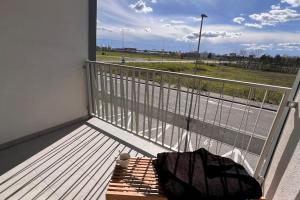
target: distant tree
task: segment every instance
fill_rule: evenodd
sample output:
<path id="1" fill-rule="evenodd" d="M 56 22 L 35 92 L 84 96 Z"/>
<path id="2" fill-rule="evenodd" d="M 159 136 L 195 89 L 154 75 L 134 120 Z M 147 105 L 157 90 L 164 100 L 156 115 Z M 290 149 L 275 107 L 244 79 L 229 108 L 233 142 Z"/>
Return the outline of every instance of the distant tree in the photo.
<path id="1" fill-rule="evenodd" d="M 280 64 L 282 59 L 280 55 L 279 54 L 275 56 L 274 59 L 274 60 L 276 64 Z"/>
<path id="2" fill-rule="evenodd" d="M 97 46 L 96 47 L 96 51 L 101 51 L 101 47 Z"/>
<path id="3" fill-rule="evenodd" d="M 248 53 L 248 51 L 244 49 L 241 49 L 239 53 L 240 56 L 244 58 L 245 57 L 247 57 Z"/>
<path id="4" fill-rule="evenodd" d="M 257 58 L 261 55 L 263 51 L 260 49 L 256 49 L 252 51 L 252 56 L 253 54 L 255 58 Z"/>
<path id="5" fill-rule="evenodd" d="M 208 53 L 208 54 L 207 58 L 210 59 L 212 58 L 212 53 Z"/>
<path id="6" fill-rule="evenodd" d="M 247 66 L 247 60 L 244 59 L 246 59 L 248 55 L 248 51 L 245 49 L 241 49 L 239 52 L 239 63 L 238 61 L 239 66 L 244 67 L 242 68 L 246 68 Z"/>

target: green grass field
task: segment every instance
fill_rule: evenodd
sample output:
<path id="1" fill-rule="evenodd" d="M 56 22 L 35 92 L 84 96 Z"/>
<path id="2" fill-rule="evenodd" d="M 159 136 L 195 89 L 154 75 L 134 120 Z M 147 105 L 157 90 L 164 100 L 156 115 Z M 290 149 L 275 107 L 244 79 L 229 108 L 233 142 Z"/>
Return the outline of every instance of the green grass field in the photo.
<path id="1" fill-rule="evenodd" d="M 197 68 L 196 74 L 205 76 L 228 79 L 250 82 L 287 87 L 291 87 L 296 76 L 295 74 L 284 74 L 280 73 L 268 72 L 238 68 L 221 66 L 216 66 L 202 65 Z M 168 71 L 185 73 L 194 74 L 195 65 L 191 63 L 125 63 L 128 65 L 139 67 L 155 69 Z M 200 84 L 195 85 L 195 80 L 185 79 L 182 84 L 188 87 L 199 87 L 205 91 L 220 92 L 222 89 L 222 84 L 215 82 L 210 82 L 204 81 Z M 249 87 L 245 87 L 238 84 L 226 84 L 224 88 L 224 94 L 231 95 L 238 97 L 244 98 L 248 98 L 249 91 Z M 282 94 L 277 92 L 269 92 L 266 99 L 266 102 L 274 104 L 279 104 Z M 254 97 L 249 97 L 253 100 L 258 101 L 262 101 L 265 91 L 261 89 L 255 89 L 254 87 L 255 92 L 252 91 Z M 177 80 L 170 76 L 166 77 L 163 77 L 164 81 L 172 84 L 176 84 Z M 156 79 L 160 79 L 157 76 Z"/>
<path id="2" fill-rule="evenodd" d="M 149 54 L 138 53 L 124 52 L 125 53 L 117 52 L 106 52 L 105 51 L 103 56 L 102 54 L 103 52 L 97 51 L 96 54 L 96 59 L 100 61 L 101 60 L 120 61 L 122 56 L 126 57 L 125 58 L 125 60 L 138 59 L 149 60 L 147 61 L 156 60 L 163 60 L 161 59 L 168 60 L 181 60 L 178 58 L 171 57 L 167 55 L 166 55 L 163 57 L 159 55 Z"/>
<path id="3" fill-rule="evenodd" d="M 195 74 L 206 76 L 220 78 L 230 79 L 243 81 L 259 83 L 287 87 L 291 87 L 293 83 L 296 76 L 295 74 L 286 74 L 273 72 L 269 72 L 239 68 L 232 67 L 218 66 L 201 65 Z M 195 65 L 192 63 L 127 63 L 127 65 L 135 66 L 139 67 L 155 69 L 169 71 L 185 73 L 194 74 L 194 69 Z"/>

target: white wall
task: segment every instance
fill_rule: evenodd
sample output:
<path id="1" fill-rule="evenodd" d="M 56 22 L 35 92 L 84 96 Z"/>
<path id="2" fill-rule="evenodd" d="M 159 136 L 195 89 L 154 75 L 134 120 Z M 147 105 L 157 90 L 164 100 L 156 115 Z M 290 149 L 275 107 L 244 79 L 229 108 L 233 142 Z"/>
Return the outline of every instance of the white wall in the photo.
<path id="1" fill-rule="evenodd" d="M 300 135 L 300 92 L 299 90 L 295 100 L 298 104 L 298 109 L 292 109 L 289 115 L 282 133 L 282 135 L 276 150 L 268 173 L 265 182 L 265 194 L 267 199 L 278 200 L 283 200 L 281 199 L 289 200 L 300 199 L 300 141 L 299 143 Z"/>
<path id="2" fill-rule="evenodd" d="M 86 90 L 84 69 L 82 68 L 84 60 L 88 58 L 88 0 L 1 0 L 0 3 L 0 144 L 64 123 L 83 116 L 87 115 L 86 102 Z"/>

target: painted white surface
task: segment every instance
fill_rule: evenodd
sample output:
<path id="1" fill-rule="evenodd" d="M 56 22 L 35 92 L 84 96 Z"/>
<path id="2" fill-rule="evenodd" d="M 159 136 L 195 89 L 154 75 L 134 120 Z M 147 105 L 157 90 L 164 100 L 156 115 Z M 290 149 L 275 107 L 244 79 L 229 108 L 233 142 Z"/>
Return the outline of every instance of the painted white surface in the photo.
<path id="1" fill-rule="evenodd" d="M 84 69 L 82 68 L 84 60 L 88 58 L 88 0 L 28 0 L 24 1 L 16 0 L 0 0 L 0 128 L 0 144 L 52 127 L 77 118 L 87 114 L 86 104 L 86 90 Z"/>
<path id="2" fill-rule="evenodd" d="M 299 102 L 298 107 L 298 111 L 292 109 L 289 115 L 283 130 L 282 136 L 275 152 L 273 160 L 271 164 L 269 172 L 266 178 L 265 185 L 265 194 L 267 199 L 280 200 L 284 199 L 289 200 L 300 199 L 300 144 L 299 140 L 300 136 L 300 91 L 298 91 L 295 101 Z"/>
<path id="3" fill-rule="evenodd" d="M 145 156 L 139 149 L 128 146 L 120 140 L 115 140 L 97 128 L 95 129 L 86 124 L 76 129 L 41 151 L 4 174 L 0 176 L 0 199 L 23 199 L 27 200 L 32 199 L 86 199 L 105 200 L 106 188 L 116 164 L 116 158 L 118 158 L 120 153 L 129 153 L 131 157 L 141 157 Z M 140 146 L 139 139 L 135 139 L 137 136 L 132 135 L 131 145 L 136 147 Z M 114 127 L 114 134 L 122 134 L 124 131 Z M 38 145 L 31 141 L 31 146 Z M 40 138 L 46 139 L 50 134 Z M 148 153 L 156 153 L 152 151 Z M 16 154 L 11 155 L 16 157 Z"/>
<path id="4" fill-rule="evenodd" d="M 145 138 L 138 137 L 135 135 L 119 128 L 113 125 L 101 120 L 97 118 L 93 118 L 89 120 L 88 119 L 87 124 L 97 127 L 107 134 L 110 137 L 123 143 L 127 144 L 127 146 L 132 146 L 132 147 L 140 149 L 139 152 L 142 153 L 147 156 L 152 157 L 156 157 L 158 153 L 165 152 L 169 151 L 167 149 L 154 143 L 144 139 Z"/>

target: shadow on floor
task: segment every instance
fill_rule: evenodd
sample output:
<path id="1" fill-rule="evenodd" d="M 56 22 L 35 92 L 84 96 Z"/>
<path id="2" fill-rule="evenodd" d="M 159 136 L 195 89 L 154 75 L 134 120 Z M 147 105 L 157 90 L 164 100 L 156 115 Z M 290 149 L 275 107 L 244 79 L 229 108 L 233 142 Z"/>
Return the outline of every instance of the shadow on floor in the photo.
<path id="1" fill-rule="evenodd" d="M 11 166 L 15 165 L 20 162 L 22 163 L 0 176 L 0 199 L 97 199 L 105 199 L 105 192 L 109 181 L 115 166 L 115 161 L 121 152 L 129 153 L 133 157 L 141 157 L 146 156 L 134 149 L 121 142 L 114 139 L 103 133 L 100 129 L 93 127 L 86 123 L 76 128 L 76 126 L 42 137 L 37 138 L 27 143 L 21 144 L 0 153 L 6 153 L 6 156 L 11 156 L 11 158 L 7 158 Z M 6 170 L 10 169 L 9 165 L 6 165 Z M 32 149 L 28 153 L 26 149 Z M 25 161 L 26 157 L 31 157 Z"/>
<path id="2" fill-rule="evenodd" d="M 0 150 L 0 176 L 14 167 L 21 163 L 50 145 L 62 138 L 68 134 L 84 124 L 86 122 L 82 121 L 84 122 L 74 124 L 60 129 L 34 138 L 28 141 L 23 142 L 16 145 L 14 145 L 3 150 Z"/>

